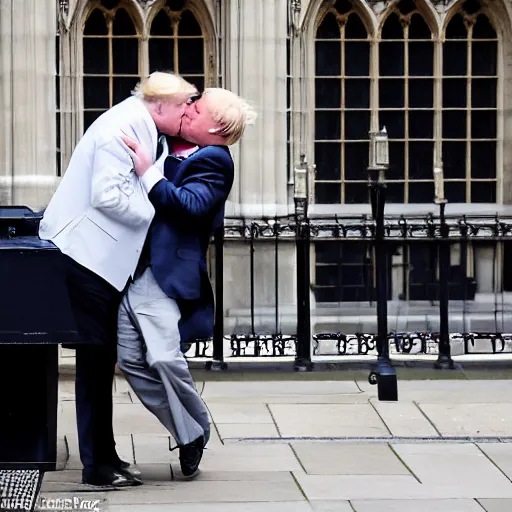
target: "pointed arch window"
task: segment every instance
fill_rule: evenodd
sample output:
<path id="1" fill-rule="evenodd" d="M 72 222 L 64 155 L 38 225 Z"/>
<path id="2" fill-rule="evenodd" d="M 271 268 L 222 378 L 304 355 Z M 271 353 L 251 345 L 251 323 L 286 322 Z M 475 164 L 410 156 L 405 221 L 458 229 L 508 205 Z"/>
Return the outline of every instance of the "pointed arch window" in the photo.
<path id="1" fill-rule="evenodd" d="M 139 50 L 140 44 L 140 35 L 137 31 L 126 4 L 123 0 L 101 0 L 93 3 L 93 7 L 84 24 L 83 37 L 83 91 L 84 131 L 93 123 L 95 119 L 109 108 L 129 96 L 131 91 L 140 79 Z"/>
<path id="2" fill-rule="evenodd" d="M 431 0 L 401 0 L 390 5 L 379 18 L 376 38 L 368 35 L 362 16 L 364 0 L 339 0 L 322 3 L 324 10 L 314 32 L 314 158 L 317 168 L 315 183 L 315 202 L 320 203 L 368 203 L 364 171 L 368 164 L 368 132 L 372 126 L 386 127 L 390 138 L 390 169 L 387 175 L 387 201 L 397 203 L 431 203 L 434 195 L 432 170 L 435 162 L 444 164 L 446 197 L 451 203 L 474 202 L 499 203 L 498 157 L 500 150 L 498 143 L 498 60 L 499 38 L 488 15 L 489 4 L 478 0 L 461 0 L 443 29 L 435 27 L 426 5 Z"/>
<path id="3" fill-rule="evenodd" d="M 447 24 L 443 52 L 443 93 L 442 140 L 446 198 L 454 202 L 483 202 L 492 203 L 497 201 L 497 155 L 498 59 L 498 39 L 497 34 L 489 19 L 482 10 L 482 4 L 475 0 L 467 0 L 459 9 Z"/>
<path id="4" fill-rule="evenodd" d="M 169 70 L 180 74 L 201 90 L 205 84 L 205 39 L 203 31 L 198 21 L 190 7 L 190 2 L 183 0 L 168 0 L 157 13 L 151 24 L 149 44 L 149 62 L 150 72 L 157 70 Z"/>
<path id="5" fill-rule="evenodd" d="M 325 14 L 317 27 L 315 36 L 315 103 L 314 144 L 317 169 L 315 184 L 315 200 L 319 203 L 358 203 L 366 201 L 367 189 L 362 169 L 368 159 L 368 129 L 370 125 L 370 44 L 367 31 L 352 2 L 345 0 L 338 0 Z"/>

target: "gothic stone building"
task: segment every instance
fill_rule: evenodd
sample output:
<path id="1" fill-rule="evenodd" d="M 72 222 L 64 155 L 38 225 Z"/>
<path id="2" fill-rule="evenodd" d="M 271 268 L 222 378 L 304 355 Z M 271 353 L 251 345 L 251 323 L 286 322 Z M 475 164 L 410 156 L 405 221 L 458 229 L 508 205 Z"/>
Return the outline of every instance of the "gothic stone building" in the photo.
<path id="1" fill-rule="evenodd" d="M 259 120 L 233 150 L 237 175 L 227 214 L 255 218 L 293 213 L 293 169 L 303 157 L 311 167 L 310 210 L 314 214 L 340 215 L 369 212 L 365 170 L 368 165 L 368 132 L 386 126 L 390 141 L 387 213 L 413 215 L 435 212 L 433 166 L 443 164 L 449 214 L 507 213 L 512 195 L 512 0 L 0 0 L 0 200 L 2 205 L 26 205 L 34 209 L 44 208 L 64 173 L 74 147 L 85 130 L 101 113 L 127 96 L 140 78 L 155 70 L 175 70 L 199 87 L 220 85 L 229 88 L 251 101 L 259 111 Z M 365 277 L 370 253 L 367 244 L 340 245 L 325 241 L 312 244 L 311 284 L 315 330 L 374 329 Z M 494 322 L 489 302 L 507 304 L 507 292 L 512 290 L 508 244 L 471 243 L 452 246 L 452 270 L 474 288 L 462 297 L 469 312 L 489 311 L 490 330 Z M 295 303 L 295 250 L 293 244 L 279 245 L 279 286 L 275 285 L 274 246 L 262 243 L 254 255 L 254 303 L 258 328 L 271 330 L 278 289 L 279 315 L 277 329 L 294 330 Z M 427 248 L 419 244 L 397 249 L 391 257 L 390 299 L 397 303 L 396 319 L 413 318 L 407 327 L 424 328 L 430 297 L 423 285 L 433 267 Z M 224 284 L 227 329 L 245 329 L 250 302 L 249 253 L 247 244 L 226 241 Z M 361 317 L 371 323 L 361 326 Z"/>

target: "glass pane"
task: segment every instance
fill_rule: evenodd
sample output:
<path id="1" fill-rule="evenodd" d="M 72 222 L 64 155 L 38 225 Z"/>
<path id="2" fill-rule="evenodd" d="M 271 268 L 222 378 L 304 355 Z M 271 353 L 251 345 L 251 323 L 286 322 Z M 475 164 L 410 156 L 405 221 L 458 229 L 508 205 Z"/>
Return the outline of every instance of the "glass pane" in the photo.
<path id="1" fill-rule="evenodd" d="M 472 106 L 478 108 L 497 108 L 497 79 L 472 79 Z"/>
<path id="2" fill-rule="evenodd" d="M 345 204 L 368 204 L 369 200 L 369 196 L 368 185 L 365 183 L 345 183 Z"/>
<path id="3" fill-rule="evenodd" d="M 404 138 L 405 134 L 405 116 L 404 111 L 380 111 L 379 116 L 379 122 L 381 126 L 385 126 L 389 135 L 390 139 L 399 139 Z"/>
<path id="4" fill-rule="evenodd" d="M 128 14 L 125 9 L 120 8 L 116 11 L 113 23 L 113 35 L 135 35 L 136 33 L 135 28 L 133 22 Z"/>
<path id="5" fill-rule="evenodd" d="M 465 108 L 467 105 L 467 79 L 443 79 L 443 108 Z"/>
<path id="6" fill-rule="evenodd" d="M 433 179 L 433 150 L 434 146 L 433 142 L 409 142 L 409 177 L 412 179 Z"/>
<path id="7" fill-rule="evenodd" d="M 434 76 L 434 60 L 433 53 L 434 47 L 432 42 L 409 42 L 409 76 Z"/>
<path id="8" fill-rule="evenodd" d="M 433 108 L 434 85 L 434 81 L 431 79 L 411 79 L 409 82 L 409 108 Z"/>
<path id="9" fill-rule="evenodd" d="M 370 47 L 368 42 L 345 42 L 345 75 L 350 76 L 369 76 L 370 62 Z"/>
<path id="10" fill-rule="evenodd" d="M 404 76 L 404 42 L 387 42 L 385 41 L 380 43 L 379 48 L 379 66 L 380 76 Z"/>
<path id="11" fill-rule="evenodd" d="M 366 142 L 360 142 L 356 143 L 345 143 L 344 149 L 345 153 L 345 178 L 348 180 L 363 180 L 367 178 L 367 171 L 369 155 L 369 144 Z"/>
<path id="12" fill-rule="evenodd" d="M 131 96 L 131 93 L 140 79 L 137 77 L 114 77 L 113 82 L 113 104 L 116 104 L 126 99 Z"/>
<path id="13" fill-rule="evenodd" d="M 177 41 L 178 47 L 178 72 L 181 74 L 204 74 L 204 38 L 199 39 L 180 39 Z"/>
<path id="14" fill-rule="evenodd" d="M 180 18 L 180 21 L 178 27 L 178 34 L 181 36 L 202 36 L 202 31 L 200 26 L 193 14 L 188 10 L 183 12 Z"/>
<path id="15" fill-rule="evenodd" d="M 339 26 L 335 16 L 331 13 L 328 13 L 324 18 L 319 26 L 317 30 L 316 39 L 340 39 L 341 36 Z"/>
<path id="16" fill-rule="evenodd" d="M 429 111 L 409 110 L 409 137 L 412 139 L 432 139 L 434 131 L 434 115 L 433 111 Z"/>
<path id="17" fill-rule="evenodd" d="M 476 76 L 497 76 L 497 42 L 492 41 L 488 42 L 479 41 L 477 42 L 473 42 L 472 47 L 472 74 Z"/>
<path id="18" fill-rule="evenodd" d="M 443 130 L 442 135 L 444 139 L 465 139 L 467 135 L 466 130 L 467 119 L 467 115 L 466 111 L 462 110 L 463 111 L 443 111 L 442 116 L 442 122 Z"/>
<path id="19" fill-rule="evenodd" d="M 409 182 L 409 203 L 432 203 L 434 199 L 435 190 L 433 182 Z"/>
<path id="20" fill-rule="evenodd" d="M 497 165 L 496 156 L 497 154 L 495 141 L 487 141 L 483 142 L 471 142 L 471 174 L 472 178 L 496 179 L 496 171 Z"/>
<path id="21" fill-rule="evenodd" d="M 391 203 L 404 203 L 404 183 L 388 183 L 386 193 L 386 202 Z"/>
<path id="22" fill-rule="evenodd" d="M 458 76 L 467 74 L 467 42 L 460 42 L 446 41 L 443 46 L 443 74 L 446 76 Z"/>
<path id="23" fill-rule="evenodd" d="M 60 107 L 60 77 L 57 75 L 55 78 L 56 83 L 55 88 L 56 86 L 56 109 L 58 110 Z"/>
<path id="24" fill-rule="evenodd" d="M 341 108 L 341 79 L 315 79 L 315 108 Z"/>
<path id="25" fill-rule="evenodd" d="M 315 111 L 315 140 L 340 140 L 341 134 L 341 117 L 340 112 L 332 111 Z"/>
<path id="26" fill-rule="evenodd" d="M 456 14 L 451 20 L 448 25 L 446 31 L 446 39 L 467 39 L 468 35 L 467 32 L 462 15 Z"/>
<path id="27" fill-rule="evenodd" d="M 341 184 L 321 183 L 315 182 L 315 203 L 320 204 L 341 204 Z"/>
<path id="28" fill-rule="evenodd" d="M 345 140 L 368 140 L 368 134 L 370 127 L 370 111 L 346 111 L 345 112 Z"/>
<path id="29" fill-rule="evenodd" d="M 398 8 L 401 13 L 405 15 L 411 13 L 416 8 L 415 1 L 416 0 L 401 0 L 396 4 L 398 4 Z"/>
<path id="30" fill-rule="evenodd" d="M 471 116 L 471 132 L 472 138 L 479 139 L 484 138 L 488 138 L 492 139 L 497 137 L 497 113 L 493 110 L 485 110 L 483 111 L 472 111 Z"/>
<path id="31" fill-rule="evenodd" d="M 409 39 L 431 39 L 431 32 L 426 22 L 420 14 L 414 14 L 411 19 L 409 27 Z"/>
<path id="32" fill-rule="evenodd" d="M 315 242 L 315 258 L 317 263 L 338 263 L 341 256 L 340 244 L 336 242 Z"/>
<path id="33" fill-rule="evenodd" d="M 84 77 L 83 81 L 84 93 L 84 109 L 95 108 L 110 108 L 109 99 L 109 77 Z"/>
<path id="34" fill-rule="evenodd" d="M 466 182 L 445 182 L 444 186 L 445 196 L 448 201 L 452 203 L 466 203 Z"/>
<path id="35" fill-rule="evenodd" d="M 379 102 L 380 108 L 400 108 L 404 107 L 404 86 L 405 82 L 404 79 L 379 79 Z"/>
<path id="36" fill-rule="evenodd" d="M 107 35 L 108 33 L 106 21 L 105 17 L 102 11 L 95 9 L 90 15 L 87 19 L 84 29 L 84 35 Z"/>
<path id="37" fill-rule="evenodd" d="M 204 82 L 204 76 L 183 76 L 183 78 L 195 86 L 198 90 L 199 91 L 203 91 L 205 87 Z"/>
<path id="38" fill-rule="evenodd" d="M 317 169 L 316 176 L 317 180 L 341 180 L 341 144 L 337 143 L 321 143 L 317 142 L 315 145 L 315 161 Z"/>
<path id="39" fill-rule="evenodd" d="M 393 13 L 386 20 L 382 29 L 382 39 L 404 39 L 404 35 L 403 28 L 397 15 Z"/>
<path id="40" fill-rule="evenodd" d="M 112 40 L 113 50 L 113 68 L 114 74 L 138 74 L 138 39 L 134 38 L 118 38 Z"/>
<path id="41" fill-rule="evenodd" d="M 173 34 L 170 18 L 164 10 L 160 10 L 154 19 L 151 26 L 151 35 L 155 35 L 168 36 Z"/>
<path id="42" fill-rule="evenodd" d="M 345 26 L 345 39 L 367 39 L 367 31 L 362 21 L 358 15 L 354 13 L 351 13 Z"/>
<path id="43" fill-rule="evenodd" d="M 96 39 L 84 38 L 83 41 L 83 68 L 84 74 L 108 74 L 109 70 L 109 61 L 108 40 L 101 38 Z"/>
<path id="44" fill-rule="evenodd" d="M 474 26 L 472 35 L 473 39 L 497 39 L 497 34 L 495 30 L 491 24 L 487 16 L 480 14 L 477 18 L 477 20 Z"/>
<path id="45" fill-rule="evenodd" d="M 389 172 L 387 172 L 386 177 L 390 179 L 404 179 L 404 142 L 389 142 L 389 153 L 390 165 Z"/>
<path id="46" fill-rule="evenodd" d="M 157 71 L 174 71 L 174 39 L 159 39 L 149 38 L 149 51 L 150 73 Z"/>
<path id="47" fill-rule="evenodd" d="M 482 7 L 481 1 L 479 0 L 465 0 L 463 3 L 463 10 L 469 14 L 476 14 Z"/>
<path id="48" fill-rule="evenodd" d="M 337 76 L 341 75 L 341 44 L 338 42 L 334 42 L 316 41 L 315 45 L 316 51 L 316 61 L 315 72 L 317 76 Z"/>
<path id="49" fill-rule="evenodd" d="M 344 104 L 345 108 L 369 108 L 370 104 L 370 79 L 345 79 L 345 99 Z"/>
<path id="50" fill-rule="evenodd" d="M 84 133 L 93 123 L 104 111 L 84 111 Z"/>
<path id="51" fill-rule="evenodd" d="M 466 142 L 451 142 L 443 141 L 442 150 L 444 177 L 447 179 L 465 178 L 466 174 Z"/>
<path id="52" fill-rule="evenodd" d="M 473 182 L 471 185 L 471 202 L 480 203 L 496 203 L 496 182 Z"/>

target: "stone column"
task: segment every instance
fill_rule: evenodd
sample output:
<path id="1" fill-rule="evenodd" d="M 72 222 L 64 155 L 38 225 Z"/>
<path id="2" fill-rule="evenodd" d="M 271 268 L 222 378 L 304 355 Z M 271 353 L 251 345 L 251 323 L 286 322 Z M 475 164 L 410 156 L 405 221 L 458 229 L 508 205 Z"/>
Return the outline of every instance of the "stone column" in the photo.
<path id="1" fill-rule="evenodd" d="M 55 90 L 55 58 L 56 4 L 55 0 L 0 0 L 1 12 L 1 67 L 0 80 L 1 88 L 0 99 L 3 115 L 0 124 L 1 149 L 0 158 L 0 197 L 2 204 L 23 205 L 36 209 L 46 206 L 56 186 Z"/>
<path id="2" fill-rule="evenodd" d="M 287 0 L 231 0 L 226 3 L 226 19 L 225 86 L 251 102 L 259 112 L 256 124 L 247 128 L 241 143 L 232 148 L 235 161 L 235 182 L 225 215 L 239 215 L 251 218 L 288 214 L 289 210 L 287 194 L 287 134 L 286 129 L 287 75 Z M 226 332 L 250 332 L 250 244 L 237 242 L 225 244 L 225 293 L 226 321 Z M 274 244 L 270 241 L 256 241 L 254 256 L 254 301 L 256 316 L 255 328 L 258 333 L 275 332 L 276 280 Z M 292 242 L 279 243 L 278 277 L 279 311 L 279 329 L 286 333 L 295 331 L 295 248 Z"/>
<path id="3" fill-rule="evenodd" d="M 286 78 L 287 0 L 230 0 L 228 7 L 228 24 L 226 38 L 227 51 L 226 74 L 226 86 L 255 105 L 259 115 L 256 125 L 248 128 L 240 145 L 235 149 L 236 181 L 231 199 L 237 212 L 251 216 L 273 215 L 287 212 L 286 126 Z"/>

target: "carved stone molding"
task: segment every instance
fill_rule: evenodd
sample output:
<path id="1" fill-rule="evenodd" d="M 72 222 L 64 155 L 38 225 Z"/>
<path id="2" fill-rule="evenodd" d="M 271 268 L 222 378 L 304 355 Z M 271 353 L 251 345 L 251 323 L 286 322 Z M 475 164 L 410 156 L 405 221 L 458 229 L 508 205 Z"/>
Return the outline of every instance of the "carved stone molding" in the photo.
<path id="1" fill-rule="evenodd" d="M 69 11 L 69 0 L 59 0 L 59 4 L 60 10 L 63 16 L 67 16 Z"/>

